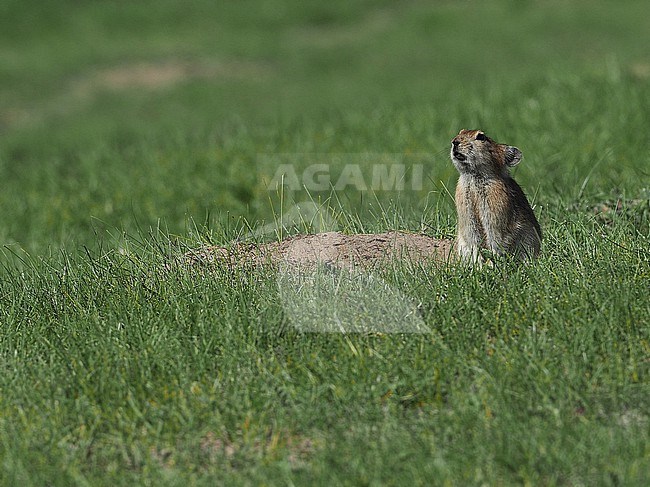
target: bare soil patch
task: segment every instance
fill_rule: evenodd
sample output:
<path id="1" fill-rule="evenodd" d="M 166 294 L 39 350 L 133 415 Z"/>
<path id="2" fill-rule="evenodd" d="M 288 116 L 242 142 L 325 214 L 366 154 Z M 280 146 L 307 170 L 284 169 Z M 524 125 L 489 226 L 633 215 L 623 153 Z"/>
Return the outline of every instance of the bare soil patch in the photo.
<path id="1" fill-rule="evenodd" d="M 169 60 L 160 62 L 147 62 L 119 65 L 94 72 L 77 81 L 73 91 L 80 95 L 102 89 L 121 90 L 136 88 L 152 90 L 166 88 L 189 80 L 200 79 L 246 79 L 257 78 L 268 73 L 268 66 L 253 62 L 232 60 L 223 62 L 209 61 L 195 62 L 179 60 Z"/>

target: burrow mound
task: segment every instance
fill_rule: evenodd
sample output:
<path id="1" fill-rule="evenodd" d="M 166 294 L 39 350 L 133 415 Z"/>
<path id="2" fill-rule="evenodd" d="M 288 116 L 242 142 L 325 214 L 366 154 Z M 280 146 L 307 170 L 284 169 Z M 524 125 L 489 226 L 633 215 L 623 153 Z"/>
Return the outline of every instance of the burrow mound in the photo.
<path id="1" fill-rule="evenodd" d="M 369 267 L 398 260 L 424 264 L 432 262 L 443 263 L 455 260 L 454 241 L 450 239 L 439 239 L 420 234 L 400 232 L 389 232 L 377 234 L 361 234 L 349 235 L 338 232 L 293 236 L 281 241 L 261 244 L 245 243 L 234 243 L 227 246 L 212 246 L 204 247 L 187 252 L 183 257 L 184 264 L 224 264 L 228 266 L 250 265 L 257 266 L 267 264 L 275 265 L 284 264 L 299 266 L 310 266 L 316 264 L 330 264 L 346 267 Z"/>

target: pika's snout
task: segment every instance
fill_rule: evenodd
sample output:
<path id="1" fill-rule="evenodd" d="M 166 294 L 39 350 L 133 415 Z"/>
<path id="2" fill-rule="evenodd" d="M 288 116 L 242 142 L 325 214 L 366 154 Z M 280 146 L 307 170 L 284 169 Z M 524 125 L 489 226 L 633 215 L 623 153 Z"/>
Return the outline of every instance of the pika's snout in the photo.
<path id="1" fill-rule="evenodd" d="M 452 152 L 453 158 L 460 162 L 464 162 L 467 158 L 459 149 L 460 141 L 455 138 L 452 141 Z"/>

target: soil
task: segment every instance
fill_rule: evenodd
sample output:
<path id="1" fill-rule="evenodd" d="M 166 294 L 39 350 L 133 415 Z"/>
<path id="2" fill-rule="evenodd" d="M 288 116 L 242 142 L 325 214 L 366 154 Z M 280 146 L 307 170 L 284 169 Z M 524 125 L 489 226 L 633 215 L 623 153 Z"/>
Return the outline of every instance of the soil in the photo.
<path id="1" fill-rule="evenodd" d="M 455 259 L 454 242 L 450 239 L 438 239 L 420 234 L 397 232 L 349 235 L 338 232 L 327 232 L 318 234 L 293 236 L 282 241 L 263 244 L 237 243 L 222 247 L 214 246 L 197 249 L 186 253 L 183 260 L 189 264 L 212 263 L 222 263 L 232 266 L 248 265 L 281 264 L 304 266 L 319 264 L 330 264 L 348 268 L 358 266 L 367 267 L 390 262 L 397 259 L 418 263 L 436 262 L 444 263 Z"/>

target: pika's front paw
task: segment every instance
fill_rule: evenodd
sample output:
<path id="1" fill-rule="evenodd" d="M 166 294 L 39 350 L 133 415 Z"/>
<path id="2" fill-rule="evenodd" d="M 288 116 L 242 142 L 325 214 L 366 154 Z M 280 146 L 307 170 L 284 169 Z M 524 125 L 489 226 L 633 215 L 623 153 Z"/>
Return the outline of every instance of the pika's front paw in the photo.
<path id="1" fill-rule="evenodd" d="M 461 261 L 472 264 L 481 264 L 483 260 L 482 256 L 480 254 L 478 246 L 474 245 L 470 245 L 465 242 L 464 239 L 457 239 L 457 250 Z"/>

